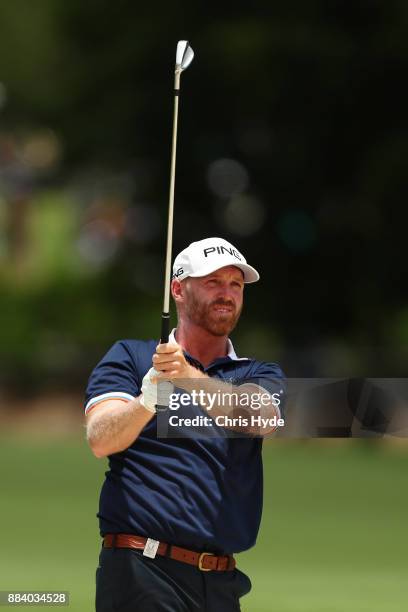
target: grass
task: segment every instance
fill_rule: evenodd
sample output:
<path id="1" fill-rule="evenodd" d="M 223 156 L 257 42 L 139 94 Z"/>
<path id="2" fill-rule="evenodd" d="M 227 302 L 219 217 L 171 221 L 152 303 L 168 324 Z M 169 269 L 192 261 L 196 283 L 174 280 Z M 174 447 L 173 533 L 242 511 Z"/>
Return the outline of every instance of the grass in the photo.
<path id="1" fill-rule="evenodd" d="M 375 612 L 379 611 L 394 612 L 405 610 L 408 592 L 406 580 L 407 560 L 407 542 L 406 517 L 408 506 L 408 495 L 406 486 L 407 454 L 385 451 L 384 447 L 368 446 L 359 440 L 332 447 L 323 447 L 317 442 L 304 443 L 276 442 L 267 448 L 265 455 L 265 500 L 263 521 L 256 548 L 241 555 L 241 568 L 252 575 L 253 590 L 242 602 L 244 612 L 266 612 L 272 610 L 283 612 Z"/>
<path id="2" fill-rule="evenodd" d="M 242 612 L 380 612 L 401 612 L 406 609 L 408 590 L 406 578 L 408 542 L 406 524 L 408 497 L 406 482 L 408 452 L 380 445 L 368 445 L 361 441 L 348 441 L 341 445 L 323 446 L 318 442 L 291 442 L 281 440 L 266 443 L 264 451 L 265 491 L 263 520 L 256 547 L 238 556 L 239 567 L 251 577 L 253 589 L 242 601 Z M 2 486 L 0 502 L 1 537 L 0 558 L 0 590 L 70 590 L 70 611 L 83 612 L 93 609 L 94 579 L 99 543 L 96 515 L 99 492 L 107 462 L 95 460 L 78 434 L 78 439 L 48 440 L 0 436 L 0 475 Z"/>

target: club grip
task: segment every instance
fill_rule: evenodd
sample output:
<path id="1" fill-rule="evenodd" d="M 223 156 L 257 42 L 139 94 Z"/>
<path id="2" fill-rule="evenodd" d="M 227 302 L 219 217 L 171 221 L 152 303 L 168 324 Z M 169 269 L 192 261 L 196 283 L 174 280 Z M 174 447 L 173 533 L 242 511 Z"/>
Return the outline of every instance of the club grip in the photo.
<path id="1" fill-rule="evenodd" d="M 168 343 L 169 335 L 169 331 L 170 313 L 166 312 L 168 313 L 162 312 L 161 329 L 160 342 L 161 344 L 166 343 Z"/>

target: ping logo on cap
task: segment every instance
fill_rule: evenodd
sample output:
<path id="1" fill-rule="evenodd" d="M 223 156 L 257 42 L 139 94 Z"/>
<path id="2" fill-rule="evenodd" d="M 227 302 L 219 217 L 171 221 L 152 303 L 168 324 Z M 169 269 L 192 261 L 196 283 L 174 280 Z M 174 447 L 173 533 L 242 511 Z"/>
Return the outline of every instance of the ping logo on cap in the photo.
<path id="1" fill-rule="evenodd" d="M 223 267 L 234 266 L 240 268 L 243 273 L 245 283 L 251 283 L 259 280 L 259 274 L 252 266 L 248 265 L 244 256 L 231 244 L 222 238 L 218 237 L 212 237 L 197 241 L 192 243 L 176 256 L 173 266 L 173 273 L 172 278 L 180 281 L 188 277 L 203 277 Z"/>
<path id="2" fill-rule="evenodd" d="M 183 274 L 184 274 L 184 269 L 181 267 L 174 272 L 172 279 L 173 278 L 177 278 Z"/>
<path id="3" fill-rule="evenodd" d="M 205 257 L 208 257 L 208 255 L 215 252 L 218 254 L 223 255 L 225 251 L 226 252 L 241 261 L 242 259 L 241 255 L 233 248 L 231 247 L 230 249 L 222 245 L 219 246 L 206 248 L 203 251 Z"/>

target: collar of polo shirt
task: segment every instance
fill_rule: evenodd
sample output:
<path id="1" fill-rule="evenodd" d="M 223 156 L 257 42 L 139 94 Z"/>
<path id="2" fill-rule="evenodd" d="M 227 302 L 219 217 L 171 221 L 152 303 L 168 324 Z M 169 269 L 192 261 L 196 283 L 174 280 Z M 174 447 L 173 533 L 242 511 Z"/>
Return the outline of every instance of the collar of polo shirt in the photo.
<path id="1" fill-rule="evenodd" d="M 227 357 L 228 357 L 232 360 L 248 360 L 248 358 L 244 357 L 238 357 L 236 353 L 232 343 L 230 339 L 228 337 L 227 342 Z M 175 336 L 176 328 L 173 328 L 170 334 L 169 335 L 169 343 L 177 343 Z"/>

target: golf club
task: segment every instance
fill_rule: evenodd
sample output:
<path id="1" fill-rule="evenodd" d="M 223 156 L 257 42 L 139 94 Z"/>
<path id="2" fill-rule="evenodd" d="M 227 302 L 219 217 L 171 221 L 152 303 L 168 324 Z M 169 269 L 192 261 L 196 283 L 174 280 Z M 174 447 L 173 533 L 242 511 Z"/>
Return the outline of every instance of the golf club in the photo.
<path id="1" fill-rule="evenodd" d="M 171 274 L 172 250 L 174 203 L 175 179 L 177 137 L 178 117 L 178 110 L 180 87 L 180 77 L 182 72 L 189 66 L 195 54 L 187 41 L 179 41 L 177 45 L 174 84 L 174 108 L 171 158 L 170 183 L 168 216 L 167 237 L 164 284 L 164 294 L 160 342 L 167 343 L 169 335 L 170 307 L 170 292 Z"/>

